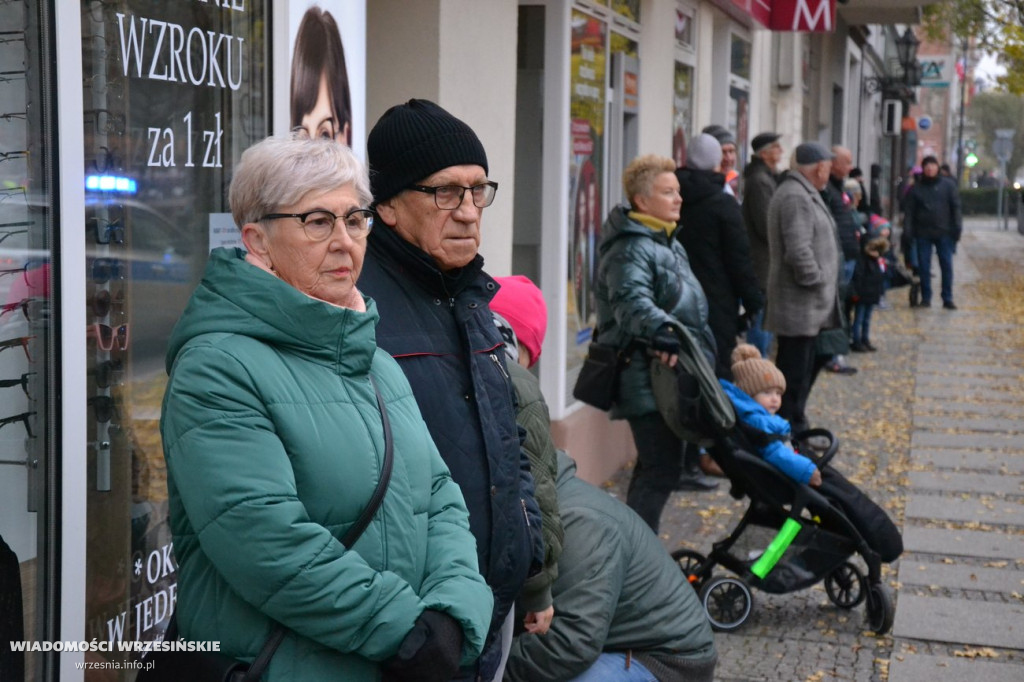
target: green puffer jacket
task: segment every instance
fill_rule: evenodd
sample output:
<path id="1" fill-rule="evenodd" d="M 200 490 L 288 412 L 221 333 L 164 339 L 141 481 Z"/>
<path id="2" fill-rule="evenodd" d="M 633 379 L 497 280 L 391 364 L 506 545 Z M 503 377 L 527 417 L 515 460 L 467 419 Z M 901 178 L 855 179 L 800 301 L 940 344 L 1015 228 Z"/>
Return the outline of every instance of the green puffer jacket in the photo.
<path id="1" fill-rule="evenodd" d="M 245 262 L 241 249 L 214 250 L 204 277 L 172 334 L 166 362 L 170 376 L 164 400 L 161 430 L 167 467 L 171 525 L 178 568 L 177 617 L 184 639 L 217 640 L 226 654 L 251 661 L 262 647 L 276 620 L 289 630 L 263 679 L 273 681 L 378 681 L 378 662 L 392 657 L 424 608 L 445 611 L 462 625 L 465 636 L 463 664 L 476 659 L 482 647 L 492 611 L 492 594 L 480 575 L 464 501 L 428 434 L 409 386 L 397 364 L 375 346 L 376 307 L 369 299 L 366 313 L 335 307 L 307 296 L 273 276 Z M 385 449 L 381 419 L 368 375 L 372 371 L 385 401 L 393 432 L 394 470 L 386 496 L 373 521 L 350 552 L 338 541 L 367 504 L 377 483 Z"/>
<path id="2" fill-rule="evenodd" d="M 517 612 L 535 612 L 544 610 L 552 605 L 551 586 L 558 574 L 558 561 L 562 553 L 563 529 L 559 512 L 555 484 L 557 469 L 557 455 L 550 433 L 550 416 L 536 377 L 516 362 L 509 360 L 508 368 L 517 400 L 516 422 L 526 431 L 526 440 L 523 447 L 529 457 L 531 470 L 535 482 L 534 495 L 542 514 L 542 527 L 545 555 L 541 571 L 527 580 L 517 601 Z"/>
<path id="3" fill-rule="evenodd" d="M 619 206 L 611 211 L 603 227 L 596 287 L 598 341 L 624 350 L 633 343 L 629 364 L 621 373 L 617 398 L 610 412 L 611 418 L 630 418 L 657 412 L 650 376 L 646 345 L 662 324 L 682 324 L 702 343 L 714 366 L 715 343 L 708 324 L 708 306 L 703 290 L 691 269 L 685 249 L 679 242 L 630 218 L 627 207 Z"/>

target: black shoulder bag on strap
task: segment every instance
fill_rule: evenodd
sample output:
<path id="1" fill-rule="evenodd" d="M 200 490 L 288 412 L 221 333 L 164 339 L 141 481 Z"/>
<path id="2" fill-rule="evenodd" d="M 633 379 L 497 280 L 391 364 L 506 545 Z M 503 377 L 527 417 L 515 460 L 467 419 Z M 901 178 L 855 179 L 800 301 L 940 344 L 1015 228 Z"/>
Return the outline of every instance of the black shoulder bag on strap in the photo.
<path id="1" fill-rule="evenodd" d="M 257 682 L 266 670 L 272 657 L 286 635 L 286 627 L 277 624 L 251 665 L 217 652 L 179 651 L 153 651 L 145 654 L 141 661 L 142 669 L 135 682 L 180 682 L 185 679 L 191 682 Z M 384 459 L 378 483 L 369 502 L 356 522 L 340 540 L 346 548 L 351 548 L 368 526 L 385 497 L 393 468 L 393 441 L 390 423 L 385 404 L 374 378 L 370 374 L 370 381 L 374 389 L 383 427 L 385 448 Z M 172 614 L 164 642 L 173 643 L 178 639 L 176 615 Z"/>

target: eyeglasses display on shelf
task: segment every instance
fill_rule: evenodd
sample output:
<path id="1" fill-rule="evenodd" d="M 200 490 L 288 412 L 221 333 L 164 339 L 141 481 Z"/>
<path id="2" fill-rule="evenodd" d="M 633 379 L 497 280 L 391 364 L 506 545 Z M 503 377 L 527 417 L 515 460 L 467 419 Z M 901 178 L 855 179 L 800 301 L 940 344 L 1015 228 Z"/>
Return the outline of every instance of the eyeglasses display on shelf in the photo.
<path id="1" fill-rule="evenodd" d="M 0 277 L 7 275 L 18 273 L 22 274 L 24 281 L 27 286 L 32 286 L 30 275 L 35 273 L 45 266 L 47 262 L 44 260 L 31 260 L 26 262 L 24 266 L 12 268 L 6 268 L 0 269 Z"/>
<path id="2" fill-rule="evenodd" d="M 110 422 L 112 418 L 117 412 L 114 400 L 111 396 L 105 395 L 96 395 L 88 398 L 88 404 L 93 407 L 95 417 L 97 422 L 102 423 Z"/>
<path id="3" fill-rule="evenodd" d="M 123 311 L 124 303 L 124 292 L 120 291 L 113 297 L 109 290 L 101 289 L 88 299 L 94 316 L 102 318 L 106 316 L 113 310 L 119 310 Z"/>
<path id="4" fill-rule="evenodd" d="M 34 434 L 32 430 L 30 418 L 37 413 L 34 411 L 28 411 L 23 413 L 0 419 L 0 430 L 4 427 L 21 421 L 24 425 L 29 437 L 34 438 Z"/>
<path id="5" fill-rule="evenodd" d="M 112 280 L 123 279 L 125 275 L 124 270 L 124 264 L 121 260 L 112 258 L 98 258 L 94 260 L 92 268 L 92 278 L 95 283 L 102 284 Z"/>
<path id="6" fill-rule="evenodd" d="M 17 150 L 19 151 L 0 152 L 0 163 L 7 161 L 13 161 L 27 158 L 29 153 L 28 150 Z"/>
<path id="7" fill-rule="evenodd" d="M 122 358 L 114 360 L 105 360 L 97 364 L 95 368 L 88 371 L 88 375 L 95 377 L 95 384 L 98 389 L 107 389 L 119 382 L 124 370 L 124 364 Z M 1 382 L 0 386 L 4 386 Z"/>
<path id="8" fill-rule="evenodd" d="M 32 360 L 29 350 L 29 342 L 37 337 L 33 336 L 22 336 L 4 340 L 0 340 L 0 354 L 4 350 L 15 347 L 20 345 L 24 351 L 27 359 L 31 362 Z"/>
<path id="9" fill-rule="evenodd" d="M 120 218 L 110 221 L 98 217 L 90 218 L 90 223 L 92 223 L 94 239 L 97 244 L 124 244 L 125 238 L 125 230 Z"/>
<path id="10" fill-rule="evenodd" d="M 6 121 L 21 120 L 27 120 L 27 112 L 7 112 L 5 113 L 0 113 L 0 120 Z"/>
<path id="11" fill-rule="evenodd" d="M 30 298 L 25 299 L 0 306 L 0 318 L 7 314 L 20 309 L 23 313 L 26 319 L 32 321 L 39 309 L 34 304 L 46 302 L 40 299 Z"/>
<path id="12" fill-rule="evenodd" d="M 98 349 L 105 351 L 110 351 L 116 349 L 122 351 L 128 350 L 129 340 L 129 324 L 123 324 L 115 328 L 103 323 L 94 323 L 87 326 L 87 337 L 96 339 Z"/>
<path id="13" fill-rule="evenodd" d="M 35 375 L 37 372 L 24 372 L 19 379 L 0 379 L 0 388 L 6 388 L 20 385 L 27 398 L 31 398 L 28 388 L 29 381 L 29 377 Z"/>

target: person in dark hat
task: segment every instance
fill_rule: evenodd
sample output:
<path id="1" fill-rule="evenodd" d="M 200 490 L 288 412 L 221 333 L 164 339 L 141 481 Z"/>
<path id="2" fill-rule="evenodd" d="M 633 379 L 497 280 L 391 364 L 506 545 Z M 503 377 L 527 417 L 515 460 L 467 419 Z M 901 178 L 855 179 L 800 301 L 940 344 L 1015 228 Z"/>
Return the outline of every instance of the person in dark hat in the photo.
<path id="1" fill-rule="evenodd" d="M 832 152 L 816 141 L 799 144 L 794 153 L 791 171 L 782 180 L 769 205 L 767 226 L 769 249 L 769 267 L 765 327 L 777 335 L 778 345 L 776 364 L 786 379 L 787 386 L 779 413 L 792 424 L 795 434 L 809 427 L 805 411 L 816 362 L 816 338 L 822 330 L 838 328 L 841 323 L 837 292 L 840 270 L 840 258 L 833 217 L 821 194 L 829 179 L 833 156 Z"/>
<path id="2" fill-rule="evenodd" d="M 783 152 L 779 134 L 774 132 L 764 132 L 755 136 L 752 142 L 753 157 L 744 170 L 744 184 L 742 212 L 750 247 L 751 262 L 759 285 L 763 292 L 767 290 L 769 256 L 767 234 L 767 217 L 769 204 L 778 184 L 777 167 L 781 160 Z M 764 308 L 753 315 L 748 314 L 749 326 L 746 332 L 746 340 L 757 348 L 766 357 L 773 336 L 763 329 Z"/>
<path id="3" fill-rule="evenodd" d="M 381 314 L 376 334 L 379 346 L 395 357 L 406 374 L 431 435 L 467 502 L 470 529 L 476 540 L 480 570 L 494 594 L 494 609 L 483 653 L 474 667 L 462 669 L 460 679 L 500 679 L 503 661 L 511 645 L 513 619 L 512 606 L 528 576 L 538 572 L 544 558 L 541 517 L 534 496 L 528 458 L 521 449 L 514 400 L 500 334 L 488 305 L 499 286 L 483 269 L 483 258 L 478 254 L 482 213 L 494 200 L 498 184 L 489 179 L 487 154 L 473 129 L 433 102 L 414 99 L 388 109 L 369 133 L 367 144 L 373 205 L 380 223 L 370 238 L 360 286 L 376 301 Z"/>
<path id="4" fill-rule="evenodd" d="M 709 134 L 717 139 L 721 147 L 722 155 L 720 171 L 725 178 L 725 191 L 738 199 L 738 190 L 739 174 L 735 168 L 737 160 L 737 150 L 735 137 L 726 127 L 717 124 L 713 124 L 703 128 L 702 133 Z"/>

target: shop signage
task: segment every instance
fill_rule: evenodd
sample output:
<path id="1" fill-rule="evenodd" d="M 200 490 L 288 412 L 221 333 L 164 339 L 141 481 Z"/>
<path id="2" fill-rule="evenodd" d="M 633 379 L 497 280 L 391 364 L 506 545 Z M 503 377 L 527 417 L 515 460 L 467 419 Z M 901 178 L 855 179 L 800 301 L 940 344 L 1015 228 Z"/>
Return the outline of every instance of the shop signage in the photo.
<path id="1" fill-rule="evenodd" d="M 772 0 L 771 17 L 767 25 L 771 29 L 777 31 L 808 32 L 832 32 L 835 27 L 836 4 L 835 0 Z"/>

